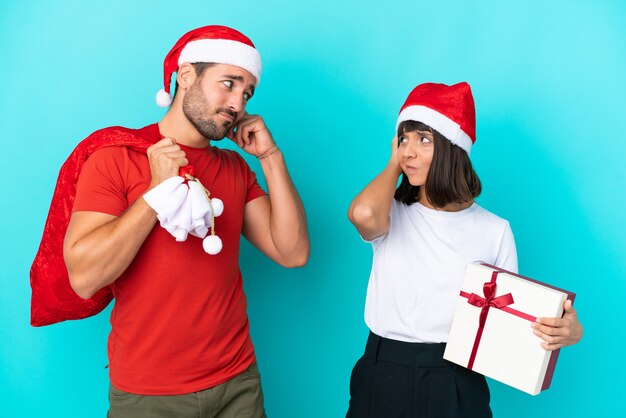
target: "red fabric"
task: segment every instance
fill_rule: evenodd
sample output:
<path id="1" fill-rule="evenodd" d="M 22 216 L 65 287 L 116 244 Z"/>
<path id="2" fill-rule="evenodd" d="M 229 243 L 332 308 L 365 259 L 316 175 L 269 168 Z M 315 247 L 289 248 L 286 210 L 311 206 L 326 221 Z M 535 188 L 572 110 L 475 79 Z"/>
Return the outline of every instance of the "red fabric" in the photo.
<path id="1" fill-rule="evenodd" d="M 69 221 L 76 192 L 76 184 L 82 165 L 93 152 L 106 147 L 123 145 L 144 151 L 151 145 L 138 131 L 119 127 L 110 127 L 95 132 L 78 144 L 61 168 L 59 174 L 39 249 L 31 267 L 30 278 L 32 291 L 31 306 L 31 326 L 44 326 L 71 319 L 79 319 L 95 315 L 106 307 L 112 298 L 112 291 L 107 287 L 102 289 L 89 300 L 83 300 L 71 289 L 63 256 L 63 242 Z"/>
<path id="2" fill-rule="evenodd" d="M 183 146 L 191 165 L 195 168 L 195 177 L 216 197 L 224 201 L 224 213 L 215 219 L 216 234 L 222 239 L 224 246 L 219 254 L 210 256 L 203 251 L 201 239 L 191 236 L 184 242 L 178 242 L 165 230 L 158 226 L 152 230 L 128 269 L 111 286 L 116 301 L 111 317 L 112 328 L 108 345 L 110 378 L 112 385 L 127 392 L 149 395 L 170 395 L 188 393 L 218 385 L 243 372 L 255 359 L 249 328 L 241 274 L 238 263 L 240 238 L 245 203 L 266 193 L 258 185 L 255 175 L 237 153 L 214 148 L 196 149 Z M 74 211 L 95 211 L 118 215 L 144 193 L 150 181 L 149 165 L 144 155 L 132 149 L 116 147 L 99 150 L 85 163 L 78 182 Z M 147 128 L 158 137 L 158 128 L 153 125 Z"/>
<path id="3" fill-rule="evenodd" d="M 423 83 L 414 88 L 403 105 L 400 112 L 407 107 L 421 105 L 434 110 L 444 115 L 459 125 L 462 131 L 466 133 L 475 144 L 476 135 L 475 105 L 469 84 L 465 82 L 461 82 L 450 86 L 444 84 L 434 83 Z"/>

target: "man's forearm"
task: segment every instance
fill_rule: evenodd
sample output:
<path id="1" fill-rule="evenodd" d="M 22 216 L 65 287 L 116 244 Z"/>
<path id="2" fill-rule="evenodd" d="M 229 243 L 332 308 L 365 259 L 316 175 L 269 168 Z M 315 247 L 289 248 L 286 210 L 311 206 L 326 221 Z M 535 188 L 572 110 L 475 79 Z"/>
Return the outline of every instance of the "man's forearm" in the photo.
<path id="1" fill-rule="evenodd" d="M 275 246 L 282 257 L 294 265 L 304 265 L 308 259 L 310 251 L 310 247 L 305 212 L 302 202 L 291 179 L 282 153 L 278 150 L 267 157 L 260 160 L 268 188 L 270 200 L 270 233 Z"/>
<path id="2" fill-rule="evenodd" d="M 156 215 L 143 198 L 139 198 L 128 210 L 118 217 L 92 212 L 75 212 L 72 216 L 64 244 L 64 255 L 72 287 L 78 295 L 86 299 L 90 297 L 100 289 L 116 280 L 126 269 L 130 264 L 148 235 L 156 223 Z"/>

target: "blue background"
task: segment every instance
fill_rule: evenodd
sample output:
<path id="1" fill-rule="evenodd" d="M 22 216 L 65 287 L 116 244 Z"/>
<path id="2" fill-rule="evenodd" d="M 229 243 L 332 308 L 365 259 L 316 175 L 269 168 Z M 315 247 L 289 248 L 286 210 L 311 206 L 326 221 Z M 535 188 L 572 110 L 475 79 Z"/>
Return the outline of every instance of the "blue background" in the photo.
<path id="1" fill-rule="evenodd" d="M 473 86 L 477 110 L 477 143 L 471 156 L 485 188 L 478 203 L 511 221 L 518 247 L 521 273 L 578 292 L 576 304 L 586 333 L 580 344 L 562 351 L 552 388 L 535 398 L 492 380 L 492 407 L 497 417 L 561 416 L 580 417 L 616 415 L 621 409 L 624 366 L 622 295 L 626 293 L 625 153 L 624 122 L 626 83 L 626 4 L 622 1 L 363 1 L 186 1 L 177 6 L 167 1 L 17 1 L 0 4 L 1 95 L 3 220 L 0 224 L 0 314 L 0 393 L 3 416 L 97 417 L 106 414 L 108 382 L 106 351 L 108 311 L 93 318 L 36 329 L 29 326 L 29 268 L 38 246 L 58 170 L 77 142 L 96 129 L 111 125 L 139 127 L 158 120 L 164 112 L 154 104 L 154 95 L 161 86 L 163 57 L 181 35 L 194 27 L 216 23 L 234 26 L 251 37 L 263 56 L 264 76 L 248 111 L 262 114 L 284 153 L 307 210 L 313 252 L 306 267 L 290 271 L 273 264 L 247 243 L 242 247 L 242 263 L 253 337 L 262 373 L 268 414 L 272 417 L 341 417 L 346 412 L 350 370 L 363 350 L 367 332 L 362 316 L 372 249 L 362 242 L 346 218 L 349 202 L 386 164 L 397 112 L 411 88 L 422 81 L 454 82 L 465 80 Z M 261 169 L 254 159 L 246 158 L 257 172 Z"/>

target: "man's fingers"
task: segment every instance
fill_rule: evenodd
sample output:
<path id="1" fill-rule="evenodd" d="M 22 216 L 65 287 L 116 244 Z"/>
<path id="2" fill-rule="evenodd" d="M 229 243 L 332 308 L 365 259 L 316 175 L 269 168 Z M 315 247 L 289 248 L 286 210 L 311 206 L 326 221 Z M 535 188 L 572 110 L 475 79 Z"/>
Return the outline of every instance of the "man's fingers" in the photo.
<path id="1" fill-rule="evenodd" d="M 156 143 L 157 144 L 167 145 L 168 144 L 176 144 L 176 140 L 173 138 L 169 137 L 165 137 Z"/>
<path id="2" fill-rule="evenodd" d="M 239 118 L 238 123 L 238 125 L 246 122 L 252 118 L 256 116 L 257 115 L 251 115 L 244 111 L 243 115 Z"/>
<path id="3" fill-rule="evenodd" d="M 228 130 L 225 135 L 227 139 L 233 140 L 234 138 L 235 133 L 234 132 L 234 125 L 228 129 Z"/>
<path id="4" fill-rule="evenodd" d="M 148 150 L 151 150 L 158 149 L 176 144 L 176 141 L 172 138 L 166 137 L 157 142 L 149 147 Z"/>
<path id="5" fill-rule="evenodd" d="M 150 165 L 152 179 L 151 184 L 154 185 L 158 184 L 170 177 L 178 175 L 180 167 L 183 167 L 189 164 L 186 154 L 176 142 L 173 138 L 165 138 L 148 148 L 148 158 Z"/>
<path id="6" fill-rule="evenodd" d="M 243 123 L 239 123 L 237 129 L 237 135 L 241 142 L 241 148 L 251 144 L 252 140 L 251 135 L 255 130 L 255 122 L 252 120 L 248 120 Z"/>
<path id="7" fill-rule="evenodd" d="M 235 126 L 234 126 L 229 129 L 229 130 L 227 134 L 227 138 L 234 142 L 237 146 L 242 147 L 242 143 L 240 138 L 239 135 L 239 128 Z M 237 129 L 235 132 L 235 128 Z"/>
<path id="8" fill-rule="evenodd" d="M 151 165 L 161 166 L 164 168 L 168 166 L 173 163 L 180 163 L 184 158 L 186 161 L 186 153 L 180 149 L 174 149 L 169 152 L 163 152 L 159 150 L 155 150 L 152 154 L 149 155 L 149 160 L 151 163 Z"/>
<path id="9" fill-rule="evenodd" d="M 241 137 L 242 131 L 241 132 L 242 125 L 240 124 L 239 123 L 236 127 L 236 131 L 234 131 L 234 135 L 233 139 L 238 146 L 242 148 L 243 146 L 243 141 Z"/>
<path id="10" fill-rule="evenodd" d="M 183 150 L 178 147 L 179 148 L 174 148 L 170 150 L 165 150 L 160 154 L 168 158 L 172 158 L 174 159 L 184 157 L 186 156 L 186 154 Z"/>
<path id="11" fill-rule="evenodd" d="M 179 145 L 172 143 L 167 143 L 161 144 L 157 143 L 149 148 L 148 147 L 147 154 L 150 157 L 158 155 L 163 155 L 179 151 L 182 151 Z"/>
<path id="12" fill-rule="evenodd" d="M 244 125 L 239 127 L 237 130 L 241 132 L 241 136 L 242 142 L 246 145 L 250 145 L 251 141 L 251 132 L 252 134 L 254 128 L 254 124 L 252 123 L 245 123 Z"/>
<path id="13" fill-rule="evenodd" d="M 255 155 L 260 155 L 265 148 L 269 149 L 275 144 L 270 133 L 263 120 L 259 115 L 248 115 L 246 114 L 238 121 L 234 131 L 229 130 L 227 136 L 241 148 L 250 154 Z"/>

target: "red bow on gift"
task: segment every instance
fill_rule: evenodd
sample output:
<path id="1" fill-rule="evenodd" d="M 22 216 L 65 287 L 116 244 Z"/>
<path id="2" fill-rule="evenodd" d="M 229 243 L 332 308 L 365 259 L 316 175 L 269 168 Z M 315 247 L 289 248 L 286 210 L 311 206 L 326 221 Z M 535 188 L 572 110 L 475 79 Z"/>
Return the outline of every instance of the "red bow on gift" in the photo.
<path id="1" fill-rule="evenodd" d="M 494 271 L 490 282 L 484 283 L 483 288 L 484 298 L 474 293 L 470 294 L 468 298 L 468 303 L 474 306 L 482 308 L 479 318 L 479 326 L 468 364 L 467 368 L 472 370 L 478 348 L 482 335 L 489 310 L 492 307 L 501 309 L 514 303 L 513 297 L 511 293 L 506 294 L 495 298 L 496 288 L 496 283 L 498 272 Z M 461 292 L 462 297 L 466 295 L 465 292 Z"/>
<path id="2" fill-rule="evenodd" d="M 467 368 L 471 370 L 473 366 L 481 339 L 488 313 L 490 308 L 496 308 L 518 317 L 532 322 L 536 321 L 536 317 L 509 307 L 514 301 L 512 294 L 508 293 L 499 297 L 495 297 L 496 289 L 496 282 L 499 271 L 493 271 L 491 281 L 484 283 L 483 288 L 484 298 L 474 293 L 470 294 L 461 290 L 460 296 L 468 299 L 468 303 L 474 306 L 481 308 L 479 319 L 479 324 L 473 347 L 470 356 Z"/>
<path id="3" fill-rule="evenodd" d="M 482 308 L 479 319 L 479 326 L 480 328 L 484 327 L 489 309 L 492 307 L 499 308 L 505 307 L 514 303 L 514 302 L 511 292 L 495 298 L 496 286 L 496 282 L 488 282 L 483 284 L 483 290 L 484 298 L 474 293 L 471 294 L 468 300 L 469 304 Z"/>

